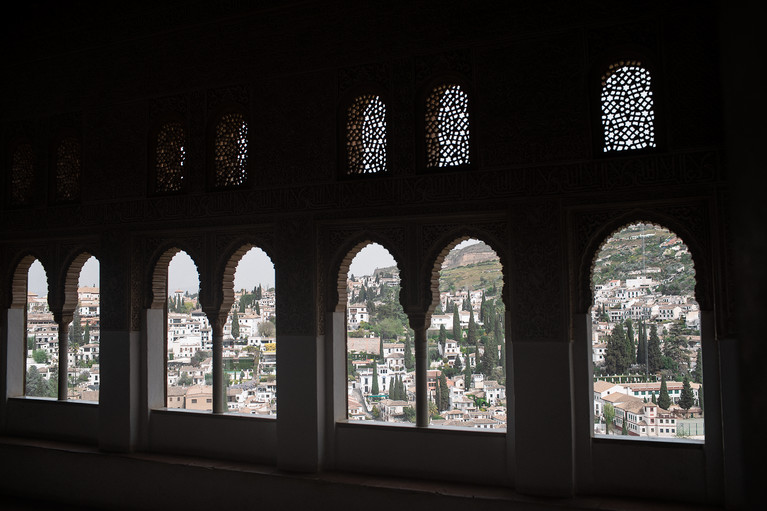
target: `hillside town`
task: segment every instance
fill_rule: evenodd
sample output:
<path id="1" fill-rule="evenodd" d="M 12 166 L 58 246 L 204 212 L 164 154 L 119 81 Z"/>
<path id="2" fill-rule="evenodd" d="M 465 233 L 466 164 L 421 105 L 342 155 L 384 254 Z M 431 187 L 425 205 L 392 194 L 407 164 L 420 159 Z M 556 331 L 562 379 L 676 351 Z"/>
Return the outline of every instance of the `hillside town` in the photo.
<path id="1" fill-rule="evenodd" d="M 700 309 L 694 298 L 694 276 L 690 254 L 682 241 L 667 230 L 638 224 L 627 228 L 608 241 L 595 264 L 595 275 L 603 277 L 603 281 L 594 283 L 594 305 L 592 309 L 592 340 L 594 433 L 598 435 L 627 435 L 631 436 L 704 439 L 702 396 L 703 391 L 700 327 Z"/>
<path id="2" fill-rule="evenodd" d="M 487 281 L 483 289 L 463 288 L 441 291 L 439 305 L 432 317 L 428 331 L 429 367 L 427 371 L 427 394 L 432 425 L 495 430 L 505 430 L 507 422 L 503 307 L 498 286 Z M 348 420 L 356 421 L 414 422 L 416 393 L 413 336 L 399 302 L 399 275 L 396 268 L 388 268 L 363 276 L 350 276 L 346 283 L 350 302 L 347 308 Z M 485 257 L 473 256 L 464 267 L 477 275 L 490 272 L 500 279 L 500 268 L 496 254 L 487 248 Z M 491 260 L 494 265 L 491 269 L 485 263 Z"/>
<path id="3" fill-rule="evenodd" d="M 228 412 L 271 417 L 277 414 L 276 361 L 275 293 L 273 288 L 265 289 L 260 285 L 249 291 L 243 289 L 235 292 L 235 301 L 223 329 L 224 337 L 224 372 L 226 384 L 226 399 Z M 206 315 L 199 309 L 196 297 L 177 290 L 169 298 L 167 346 L 167 408 L 178 409 L 208 411 L 212 410 L 212 343 L 211 328 Z"/>
<path id="4" fill-rule="evenodd" d="M 100 336 L 100 296 L 98 287 L 78 287 L 78 304 L 68 331 L 69 349 L 67 376 L 68 383 L 67 397 L 73 400 L 98 401 L 100 381 L 99 352 Z M 26 371 L 26 395 L 37 397 L 58 397 L 59 342 L 59 329 L 48 306 L 47 296 L 39 296 L 35 293 L 27 293 L 27 348 Z"/>

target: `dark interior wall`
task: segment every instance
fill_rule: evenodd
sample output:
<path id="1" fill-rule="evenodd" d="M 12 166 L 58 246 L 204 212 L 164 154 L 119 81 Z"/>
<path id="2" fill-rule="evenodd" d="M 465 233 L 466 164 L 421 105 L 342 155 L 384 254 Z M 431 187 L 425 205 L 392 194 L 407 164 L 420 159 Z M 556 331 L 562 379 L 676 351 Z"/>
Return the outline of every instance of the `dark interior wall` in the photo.
<path id="1" fill-rule="evenodd" d="M 33 142 L 37 159 L 37 192 L 31 206 L 14 207 L 8 202 L 6 169 L 0 217 L 2 282 L 7 289 L 20 254 L 33 252 L 50 264 L 53 282 L 61 277 L 69 253 L 89 247 L 102 259 L 102 287 L 117 290 L 104 311 L 103 323 L 132 347 L 121 352 L 132 361 L 117 403 L 78 432 L 87 444 L 125 451 L 168 451 L 168 445 L 141 442 L 142 310 L 147 305 L 150 268 L 158 253 L 175 243 L 196 255 L 202 278 L 215 283 L 227 250 L 247 238 L 272 249 L 287 310 L 280 329 L 314 354 L 295 362 L 316 371 L 313 382 L 326 384 L 333 365 L 324 361 L 324 341 L 304 346 L 305 338 L 330 336 L 325 314 L 333 310 L 333 265 L 346 249 L 369 237 L 384 240 L 416 282 L 424 279 L 435 250 L 461 232 L 482 233 L 503 254 L 513 341 L 520 361 L 515 381 L 519 389 L 517 439 L 504 440 L 508 457 L 490 462 L 509 471 L 492 483 L 541 495 L 641 495 L 640 488 L 606 489 L 584 473 L 573 402 L 580 389 L 573 315 L 588 308 L 588 252 L 613 230 L 640 218 L 670 226 L 696 250 L 701 307 L 714 312 L 716 340 L 727 341 L 721 380 L 733 381 L 731 361 L 742 353 L 745 368 L 758 357 L 757 331 L 737 329 L 736 318 L 753 330 L 761 298 L 750 281 L 764 272 L 750 246 L 764 247 L 760 192 L 732 168 L 759 168 L 751 152 L 764 128 L 743 130 L 741 112 L 760 102 L 744 87 L 755 60 L 750 30 L 739 31 L 743 12 L 698 2 L 612 4 L 560 2 L 511 3 L 407 2 L 374 3 L 297 1 L 258 6 L 236 2 L 138 2 L 116 8 L 88 3 L 28 3 L 15 18 L 7 17 L 3 58 L 8 70 L 0 96 L 0 155 L 7 170 L 12 144 L 21 137 Z M 599 70 L 624 55 L 649 65 L 655 81 L 658 150 L 607 158 L 600 149 Z M 472 163 L 470 168 L 433 173 L 424 168 L 422 136 L 423 100 L 432 86 L 445 80 L 460 82 L 471 94 Z M 390 172 L 364 180 L 341 177 L 343 111 L 350 98 L 373 89 L 387 101 Z M 249 120 L 249 182 L 242 190 L 210 190 L 210 129 L 219 112 L 237 106 Z M 743 492 L 721 467 L 742 467 L 739 424 L 727 415 L 732 410 L 762 410 L 752 369 L 742 370 L 742 408 L 723 408 L 724 434 L 709 479 L 697 497 L 680 490 L 680 500 L 738 503 Z M 161 197 L 151 194 L 149 159 L 152 132 L 168 115 L 182 119 L 188 134 L 186 188 L 181 194 Z M 76 203 L 56 204 L 51 190 L 52 146 L 64 131 L 77 133 L 83 144 L 81 194 Z M 324 428 L 335 429 L 326 416 L 326 391 L 319 385 L 308 402 L 316 429 L 301 437 L 314 452 L 305 461 L 320 471 L 345 457 L 321 452 Z M 547 368 L 539 359 L 549 356 L 560 372 L 547 395 L 535 395 L 534 376 Z M 428 299 L 420 282 L 405 290 L 406 305 L 418 312 Z M 6 435 L 23 435 L 24 420 L 6 414 L 27 404 L 3 408 Z M 107 460 L 99 462 L 122 478 L 136 473 L 131 464 Z M 356 469 L 373 473 L 396 473 L 397 459 Z M 7 449 L 9 460 L 35 453 L 45 460 L 56 453 Z M 535 411 L 566 431 L 542 430 Z M 173 454 L 199 455 L 179 438 Z M 273 444 L 260 462 L 282 464 Z M 42 427 L 38 436 L 61 440 L 61 433 Z M 102 431 L 112 419 L 118 422 L 119 436 Z M 437 467 L 425 478 L 450 479 Z M 541 400 L 561 405 L 539 413 Z M 655 490 L 674 499 L 674 488 Z M 10 299 L 4 291 L 0 303 L 5 311 Z M 164 431 L 168 424 L 148 426 L 151 431 Z M 722 462 L 721 445 L 733 456 Z M 69 432 L 76 419 L 64 418 Z"/>

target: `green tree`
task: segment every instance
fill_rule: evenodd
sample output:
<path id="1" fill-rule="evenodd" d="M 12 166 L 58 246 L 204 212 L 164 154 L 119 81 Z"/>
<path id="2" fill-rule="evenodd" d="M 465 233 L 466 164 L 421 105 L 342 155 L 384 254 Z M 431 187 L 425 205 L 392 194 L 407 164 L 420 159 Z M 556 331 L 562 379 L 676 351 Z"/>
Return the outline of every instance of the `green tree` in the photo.
<path id="1" fill-rule="evenodd" d="M 613 428 L 613 422 L 615 417 L 615 413 L 614 406 L 610 403 L 605 403 L 604 410 L 603 412 L 606 425 L 606 433 L 610 433 Z"/>
<path id="2" fill-rule="evenodd" d="M 640 322 L 638 330 L 638 338 L 636 354 L 636 362 L 641 365 L 647 364 L 647 341 L 645 328 L 644 323 Z"/>
<path id="3" fill-rule="evenodd" d="M 472 375 L 472 371 L 470 361 L 468 357 L 468 351 L 467 353 L 467 358 L 465 367 L 464 372 L 464 389 L 469 390 L 471 386 Z"/>
<path id="4" fill-rule="evenodd" d="M 52 381 L 46 380 L 39 372 L 35 366 L 31 366 L 26 372 L 25 385 L 25 392 L 27 396 L 42 397 L 57 397 L 58 391 L 57 380 L 51 376 Z"/>
<path id="5" fill-rule="evenodd" d="M 446 344 L 447 336 L 446 330 L 444 324 L 440 325 L 438 341 L 444 350 L 444 348 Z"/>
<path id="6" fill-rule="evenodd" d="M 650 373 L 654 373 L 662 368 L 662 354 L 660 346 L 660 339 L 657 331 L 657 327 L 654 323 L 651 327 L 648 342 L 648 358 L 647 362 L 648 366 L 648 370 Z"/>
<path id="7" fill-rule="evenodd" d="M 633 324 L 630 318 L 625 321 L 626 333 L 626 354 L 628 367 L 629 366 L 637 362 L 636 353 L 636 348 L 634 340 L 635 338 L 633 327 Z"/>
<path id="8" fill-rule="evenodd" d="M 462 343 L 463 339 L 462 331 L 460 321 L 460 317 L 459 312 L 457 308 L 455 308 L 453 314 L 453 339 L 457 341 L 460 345 Z"/>
<path id="9" fill-rule="evenodd" d="M 411 370 L 415 365 L 414 357 L 412 351 L 410 335 L 406 335 L 404 351 L 404 362 L 406 370 Z"/>
<path id="10" fill-rule="evenodd" d="M 90 342 L 90 323 L 86 321 L 83 331 L 83 344 L 89 344 Z"/>
<path id="11" fill-rule="evenodd" d="M 444 372 L 441 372 L 439 378 L 438 384 L 439 394 L 439 398 L 437 404 L 439 411 L 445 410 L 449 409 L 449 390 Z"/>
<path id="12" fill-rule="evenodd" d="M 664 410 L 668 410 L 671 404 L 671 400 L 669 396 L 666 381 L 665 375 L 662 375 L 660 388 L 657 405 Z"/>
<path id="13" fill-rule="evenodd" d="M 624 413 L 624 416 L 622 422 L 622 430 L 621 434 L 625 436 L 629 435 L 628 434 L 628 425 L 627 414 Z"/>
<path id="14" fill-rule="evenodd" d="M 232 323 L 231 334 L 234 339 L 239 339 L 240 337 L 240 333 L 238 313 L 235 311 L 232 315 Z"/>
<path id="15" fill-rule="evenodd" d="M 699 383 L 703 383 L 703 373 L 702 354 L 702 350 L 699 346 L 697 352 L 696 364 L 692 372 L 691 377 L 693 382 Z"/>
<path id="16" fill-rule="evenodd" d="M 628 368 L 628 347 L 625 332 L 621 323 L 617 323 L 614 327 L 608 338 L 605 354 L 605 368 L 609 374 L 622 374 L 626 372 Z"/>
<path id="17" fill-rule="evenodd" d="M 378 376 L 377 363 L 374 362 L 373 365 L 372 383 L 371 390 L 371 394 L 376 395 L 380 394 L 379 393 L 379 389 Z"/>
<path id="18" fill-rule="evenodd" d="M 76 348 L 83 344 L 83 331 L 79 309 L 79 302 L 78 305 L 74 310 L 72 323 L 69 329 L 68 336 L 70 347 Z"/>
<path id="19" fill-rule="evenodd" d="M 470 314 L 469 319 L 467 334 L 467 344 L 471 346 L 477 344 L 478 339 L 476 323 L 475 322 L 473 310 L 470 310 Z"/>
<path id="20" fill-rule="evenodd" d="M 48 357 L 47 353 L 43 350 L 41 349 L 37 349 L 39 350 L 34 350 L 32 354 L 32 357 L 37 364 L 46 364 L 48 361 Z"/>
<path id="21" fill-rule="evenodd" d="M 682 408 L 686 411 L 694 405 L 694 394 L 687 374 L 685 374 L 683 381 L 683 388 L 681 392 L 678 404 Z"/>
<path id="22" fill-rule="evenodd" d="M 183 372 L 179 377 L 177 381 L 177 384 L 181 386 L 187 386 L 192 385 L 193 381 L 192 377 L 186 372 Z"/>

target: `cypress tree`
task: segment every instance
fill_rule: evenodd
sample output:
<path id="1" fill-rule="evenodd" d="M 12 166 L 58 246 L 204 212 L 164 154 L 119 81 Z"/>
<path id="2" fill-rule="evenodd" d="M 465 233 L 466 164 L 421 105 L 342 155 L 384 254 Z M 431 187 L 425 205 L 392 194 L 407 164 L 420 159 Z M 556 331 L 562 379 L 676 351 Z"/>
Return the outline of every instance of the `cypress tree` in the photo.
<path id="1" fill-rule="evenodd" d="M 462 331 L 460 323 L 460 317 L 459 312 L 456 307 L 453 314 L 453 337 L 459 344 L 463 341 Z"/>
<path id="2" fill-rule="evenodd" d="M 471 310 L 470 313 L 467 334 L 467 344 L 471 345 L 478 343 L 476 328 L 476 324 L 474 318 L 473 310 Z"/>
<path id="3" fill-rule="evenodd" d="M 441 371 L 437 388 L 439 389 L 439 398 L 437 404 L 439 411 L 446 410 L 449 408 L 449 390 L 447 385 L 445 373 Z"/>
<path id="4" fill-rule="evenodd" d="M 641 365 L 646 364 L 647 360 L 646 354 L 647 344 L 646 333 L 645 329 L 644 324 L 640 322 L 638 332 L 638 338 L 636 355 L 636 359 L 637 363 Z"/>
<path id="5" fill-rule="evenodd" d="M 472 373 L 470 361 L 468 358 L 468 353 L 467 356 L 467 361 L 465 366 L 464 375 L 464 384 L 465 390 L 469 390 L 471 386 L 471 377 Z"/>
<path id="6" fill-rule="evenodd" d="M 683 388 L 680 395 L 679 402 L 679 406 L 686 411 L 694 405 L 694 394 L 687 374 L 685 374 L 683 381 Z"/>
<path id="7" fill-rule="evenodd" d="M 232 316 L 232 325 L 231 334 L 233 338 L 238 339 L 240 336 L 238 313 L 235 311 Z"/>
<path id="8" fill-rule="evenodd" d="M 440 325 L 438 341 L 439 343 L 443 348 L 444 349 L 446 345 L 447 335 L 446 330 L 444 324 Z"/>
<path id="9" fill-rule="evenodd" d="M 671 400 L 668 393 L 665 375 L 662 375 L 660 390 L 657 403 L 659 407 L 668 410 L 671 404 Z"/>
<path id="10" fill-rule="evenodd" d="M 699 383 L 703 383 L 702 356 L 702 352 L 701 347 L 698 347 L 697 354 L 697 359 L 696 364 L 691 376 L 693 382 Z"/>
<path id="11" fill-rule="evenodd" d="M 626 334 L 627 356 L 627 362 L 628 366 L 637 363 L 636 352 L 636 348 L 634 340 L 635 336 L 634 335 L 633 325 L 631 320 L 627 319 L 625 323 L 626 327 Z"/>
<path id="12" fill-rule="evenodd" d="M 375 395 L 379 394 L 379 389 L 378 376 L 377 365 L 374 361 L 373 367 L 372 382 L 371 390 L 371 394 Z"/>
<path id="13" fill-rule="evenodd" d="M 411 344 L 410 336 L 408 334 L 405 339 L 404 358 L 404 362 L 406 370 L 411 370 L 414 366 L 414 359 L 412 351 Z"/>
<path id="14" fill-rule="evenodd" d="M 657 326 L 653 324 L 650 329 L 650 333 L 648 341 L 648 358 L 647 363 L 649 372 L 654 373 L 661 369 L 662 365 L 662 355 L 660 347 L 660 341 L 657 330 Z"/>

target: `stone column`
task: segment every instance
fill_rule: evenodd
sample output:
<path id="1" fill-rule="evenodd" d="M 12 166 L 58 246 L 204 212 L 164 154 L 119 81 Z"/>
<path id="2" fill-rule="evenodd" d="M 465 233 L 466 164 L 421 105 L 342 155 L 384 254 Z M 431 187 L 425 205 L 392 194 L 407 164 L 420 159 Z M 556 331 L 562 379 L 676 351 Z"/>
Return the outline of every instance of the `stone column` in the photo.
<path id="1" fill-rule="evenodd" d="M 427 378 L 426 374 L 428 367 L 428 349 L 426 332 L 427 328 L 427 319 L 425 314 L 421 313 L 408 313 L 409 322 L 411 327 L 415 333 L 414 346 L 415 356 L 416 400 L 416 425 L 419 427 L 425 427 L 429 425 L 428 406 Z"/>
<path id="2" fill-rule="evenodd" d="M 68 338 L 69 324 L 72 320 L 72 315 L 65 316 L 60 313 L 54 313 L 54 318 L 58 327 L 58 350 L 59 354 L 58 359 L 58 399 L 64 401 L 68 399 L 68 373 L 69 347 Z"/>
<path id="3" fill-rule="evenodd" d="M 226 388 L 224 379 L 223 356 L 223 329 L 227 316 L 216 309 L 215 311 L 205 311 L 211 325 L 212 335 L 212 409 L 213 413 L 225 413 L 227 410 L 226 395 Z"/>

